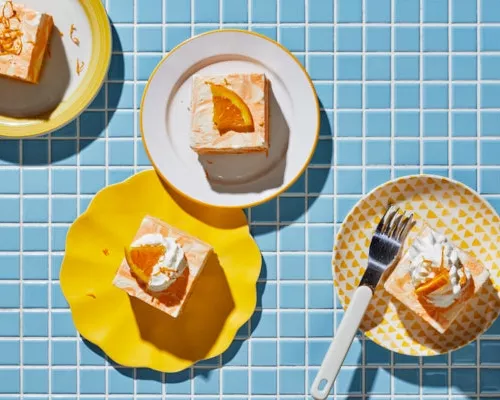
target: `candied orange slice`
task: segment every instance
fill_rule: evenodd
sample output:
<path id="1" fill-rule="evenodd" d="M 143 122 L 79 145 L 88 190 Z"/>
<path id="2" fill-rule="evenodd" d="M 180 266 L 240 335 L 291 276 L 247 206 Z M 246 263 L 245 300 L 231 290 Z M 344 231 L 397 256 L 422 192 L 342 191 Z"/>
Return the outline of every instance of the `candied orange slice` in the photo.
<path id="1" fill-rule="evenodd" d="M 254 131 L 254 125 L 252 115 L 247 105 L 237 93 L 221 85 L 215 84 L 210 84 L 213 100 L 214 107 L 213 120 L 214 124 L 221 134 L 223 134 L 229 131 L 244 132 L 250 132 Z"/>
<path id="2" fill-rule="evenodd" d="M 420 296 L 425 296 L 439 289 L 448 283 L 449 279 L 449 274 L 447 270 L 442 270 L 433 278 L 429 281 L 421 285 L 416 289 L 415 293 Z"/>
<path id="3" fill-rule="evenodd" d="M 156 244 L 152 245 L 147 245 L 125 249 L 125 258 L 133 274 L 144 283 L 148 283 L 154 266 L 158 263 L 159 259 L 164 255 L 166 250 L 164 246 L 160 244 Z"/>

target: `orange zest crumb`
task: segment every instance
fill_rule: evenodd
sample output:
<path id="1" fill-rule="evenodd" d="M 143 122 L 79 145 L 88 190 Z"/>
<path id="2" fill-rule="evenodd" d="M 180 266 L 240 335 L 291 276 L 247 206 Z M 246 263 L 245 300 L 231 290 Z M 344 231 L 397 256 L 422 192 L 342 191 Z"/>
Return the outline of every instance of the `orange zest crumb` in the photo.
<path id="1" fill-rule="evenodd" d="M 77 58 L 76 65 L 76 72 L 78 76 L 80 75 L 83 70 L 85 66 L 85 63 Z"/>
<path id="2" fill-rule="evenodd" d="M 87 296 L 93 299 L 96 299 L 96 295 L 92 292 L 87 292 L 86 295 Z"/>
<path id="3" fill-rule="evenodd" d="M 103 248 L 103 253 L 105 256 L 109 256 L 110 253 L 108 249 L 106 247 L 104 250 Z"/>
<path id="4" fill-rule="evenodd" d="M 58 32 L 61 38 L 62 37 L 64 36 L 64 33 L 60 31 L 58 31 Z"/>
<path id="5" fill-rule="evenodd" d="M 72 41 L 78 46 L 80 45 L 80 41 L 79 38 L 74 35 L 75 31 L 77 30 L 74 24 L 72 24 L 70 28 L 70 32 L 69 35 Z"/>
<path id="6" fill-rule="evenodd" d="M 0 18 L 0 55 L 9 54 L 16 55 L 20 55 L 23 49 L 22 36 L 23 34 L 20 28 L 21 24 L 20 20 L 14 8 L 11 0 L 7 0 L 2 7 Z"/>

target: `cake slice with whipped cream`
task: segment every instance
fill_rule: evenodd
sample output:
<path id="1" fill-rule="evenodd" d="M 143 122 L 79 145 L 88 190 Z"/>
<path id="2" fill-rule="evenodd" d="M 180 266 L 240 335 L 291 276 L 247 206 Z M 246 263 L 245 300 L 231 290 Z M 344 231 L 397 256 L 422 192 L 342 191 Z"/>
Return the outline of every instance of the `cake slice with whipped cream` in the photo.
<path id="1" fill-rule="evenodd" d="M 396 298 L 441 333 L 445 332 L 463 308 L 468 300 L 483 286 L 489 276 L 487 269 L 476 259 L 471 255 L 458 248 L 443 235 L 424 224 L 423 228 L 411 242 L 406 252 L 385 283 L 385 289 Z"/>
<path id="2" fill-rule="evenodd" d="M 125 256 L 119 268 L 113 283 L 117 287 L 124 290 L 131 296 L 136 297 L 170 315 L 175 318 L 180 314 L 192 291 L 194 283 L 199 276 L 213 250 L 211 246 L 189 234 L 178 229 L 156 218 L 145 216 L 130 246 L 124 249 Z"/>

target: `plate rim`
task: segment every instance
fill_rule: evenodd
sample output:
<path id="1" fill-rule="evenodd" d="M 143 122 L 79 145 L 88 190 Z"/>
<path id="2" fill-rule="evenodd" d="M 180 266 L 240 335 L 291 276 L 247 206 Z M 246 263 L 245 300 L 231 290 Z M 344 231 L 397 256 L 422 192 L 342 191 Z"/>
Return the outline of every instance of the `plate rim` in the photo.
<path id="1" fill-rule="evenodd" d="M 488 201 L 487 202 L 478 191 L 455 179 L 435 174 L 429 174 L 424 173 L 420 174 L 411 174 L 392 179 L 377 186 L 361 197 L 352 207 L 342 223 L 340 225 L 338 232 L 335 236 L 335 243 L 333 247 L 331 261 L 333 276 L 333 283 L 335 291 L 344 312 L 346 311 L 348 306 L 342 301 L 342 297 L 338 295 L 338 285 L 335 278 L 335 256 L 338 251 L 337 244 L 347 222 L 348 217 L 352 214 L 353 210 L 359 207 L 367 197 L 375 192 L 393 184 L 416 178 L 430 178 L 443 180 L 467 190 L 471 191 L 474 195 L 478 197 L 486 204 L 490 211 L 500 219 L 500 215 Z M 449 352 L 458 350 L 468 345 L 476 340 L 480 336 L 485 333 L 500 316 L 500 310 L 496 318 L 492 319 L 487 327 L 483 331 L 478 333 L 475 337 L 467 342 L 454 347 L 447 348 L 446 351 L 436 352 L 433 354 L 425 354 L 413 355 L 401 352 L 398 348 L 391 348 L 375 340 L 371 335 L 367 335 L 366 331 L 362 331 L 365 336 L 373 342 L 390 351 L 400 354 L 417 357 L 432 357 L 441 355 Z"/>
<path id="2" fill-rule="evenodd" d="M 123 366 L 133 368 L 148 368 L 165 373 L 176 373 L 191 367 L 201 361 L 222 355 L 237 338 L 238 332 L 254 315 L 258 302 L 258 296 L 257 287 L 263 264 L 261 251 L 250 231 L 249 219 L 242 210 L 233 209 L 226 212 L 240 212 L 246 223 L 247 236 L 254 250 L 253 254 L 249 253 L 248 257 L 254 257 L 256 264 L 253 275 L 249 281 L 253 282 L 251 288 L 252 297 L 250 307 L 244 307 L 239 310 L 245 314 L 241 322 L 228 332 L 223 335 L 227 322 L 221 329 L 221 337 L 226 336 L 213 355 L 208 352 L 203 358 L 197 360 L 187 360 L 177 361 L 173 367 L 167 367 L 159 362 L 136 362 L 122 357 L 120 353 L 110 351 L 108 346 L 104 346 L 105 342 L 96 335 L 88 334 L 94 330 L 84 325 L 81 318 L 75 318 L 74 309 L 75 301 L 67 298 L 71 291 L 67 272 L 63 274 L 64 267 L 68 252 L 66 249 L 62 260 L 59 276 L 61 290 L 67 303 L 76 330 L 84 339 L 98 347 L 111 359 Z M 154 174 L 161 185 L 162 181 L 158 173 L 153 169 L 148 169 L 139 172 L 119 182 L 106 186 L 94 195 L 87 207 L 75 220 L 69 227 L 66 238 L 67 242 L 78 221 L 84 219 L 90 215 L 100 193 L 116 190 L 120 187 L 128 186 L 138 179 L 148 179 L 148 176 Z M 180 200 L 191 201 L 180 194 Z M 164 189 L 173 202 L 176 200 Z M 185 210 L 185 214 L 193 218 L 189 212 Z M 204 207 L 210 206 L 200 205 Z"/>
<path id="3" fill-rule="evenodd" d="M 92 51 L 91 59 L 99 58 L 98 60 L 87 63 L 90 67 L 93 63 L 94 69 L 86 71 L 84 78 L 80 81 L 76 89 L 73 93 L 66 101 L 69 103 L 67 108 L 60 113 L 57 117 L 51 118 L 45 121 L 31 118 L 12 118 L 11 121 L 37 121 L 33 123 L 17 125 L 4 124 L 0 125 L 0 138 L 26 138 L 39 136 L 56 130 L 61 128 L 79 116 L 92 102 L 98 94 L 106 78 L 111 63 L 112 47 L 112 40 L 111 25 L 105 7 L 100 0 L 88 0 L 84 1 L 79 1 L 86 15 L 89 22 L 92 34 Z M 94 55 L 96 49 L 100 52 Z"/>
<path id="4" fill-rule="evenodd" d="M 267 202 L 272 199 L 277 197 L 291 187 L 302 175 L 307 168 L 311 161 L 319 141 L 321 122 L 321 114 L 318 96 L 312 80 L 305 68 L 295 56 L 284 46 L 278 42 L 262 34 L 252 31 L 241 29 L 217 29 L 212 31 L 202 33 L 187 39 L 176 46 L 161 59 L 149 77 L 142 96 L 139 115 L 139 127 L 145 151 L 153 167 L 161 178 L 174 190 L 178 193 L 196 203 L 207 206 L 219 208 L 226 208 L 237 209 L 254 207 Z M 143 106 L 151 83 L 159 69 L 170 56 L 186 44 L 205 36 L 224 33 L 238 33 L 250 35 L 263 39 L 277 46 L 282 50 L 299 66 L 308 82 L 315 100 L 316 116 L 316 123 L 317 127 L 314 138 L 314 143 L 308 156 L 304 161 L 302 166 L 298 172 L 289 182 L 270 194 L 258 200 L 239 204 L 226 205 L 210 203 L 194 197 L 182 191 L 175 186 L 170 181 L 159 169 L 151 156 L 144 133 L 143 118 Z"/>

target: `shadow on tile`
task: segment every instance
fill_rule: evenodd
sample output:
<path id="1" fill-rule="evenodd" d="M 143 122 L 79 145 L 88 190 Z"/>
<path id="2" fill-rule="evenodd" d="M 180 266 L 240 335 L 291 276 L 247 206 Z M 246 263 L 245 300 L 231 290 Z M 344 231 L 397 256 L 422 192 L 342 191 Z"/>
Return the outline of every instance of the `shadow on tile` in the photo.
<path id="1" fill-rule="evenodd" d="M 165 381 L 167 386 L 174 385 L 179 390 L 187 390 L 186 394 L 190 394 L 190 380 L 195 379 L 203 381 L 208 381 L 215 371 L 226 364 L 247 366 L 249 354 L 246 350 L 241 353 L 239 353 L 258 325 L 261 319 L 262 290 L 257 292 L 257 308 L 249 321 L 241 327 L 229 348 L 221 355 L 211 359 L 200 361 L 190 368 L 177 373 L 165 374 L 165 378 L 161 372 L 145 368 L 136 369 L 135 380 L 149 386 L 161 385 Z M 124 378 L 134 379 L 133 368 L 122 367 L 105 355 L 101 349 L 82 338 L 81 348 L 82 347 L 86 357 L 92 365 L 104 365 L 105 359 L 109 361 Z M 262 268 L 259 281 L 265 283 L 267 276 L 267 267 L 263 258 L 262 264 Z"/>
<path id="2" fill-rule="evenodd" d="M 251 209 L 251 223 L 259 224 L 258 235 L 264 234 L 277 230 L 276 221 L 284 223 L 304 222 L 304 216 L 317 201 L 319 196 L 323 194 L 333 195 L 333 171 L 331 167 L 333 159 L 333 135 L 329 120 L 325 111 L 321 111 L 321 125 L 320 129 L 321 135 L 309 166 L 306 170 L 290 188 L 281 196 Z M 333 224 L 333 204 L 330 211 L 332 213 L 330 217 L 326 216 L 326 218 L 331 218 Z M 307 195 L 307 203 L 305 200 Z"/>
<path id="3" fill-rule="evenodd" d="M 108 90 L 103 86 L 87 109 L 81 114 L 79 120 L 75 119 L 59 129 L 49 134 L 38 137 L 21 140 L 15 139 L 0 138 L 0 164 L 15 164 L 25 166 L 45 166 L 49 164 L 76 165 L 76 155 L 89 146 L 97 139 L 102 136 L 119 105 L 122 94 L 125 76 L 125 67 L 121 41 L 113 24 L 111 24 L 113 40 L 113 53 L 107 79 L 108 85 Z M 49 136 L 52 140 L 50 150 L 48 140 Z M 79 142 L 77 139 L 78 132 L 80 137 Z M 106 108 L 108 110 L 106 122 Z M 80 125 L 79 133 L 77 124 Z"/>

